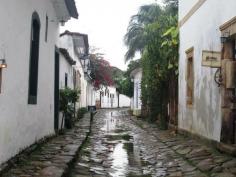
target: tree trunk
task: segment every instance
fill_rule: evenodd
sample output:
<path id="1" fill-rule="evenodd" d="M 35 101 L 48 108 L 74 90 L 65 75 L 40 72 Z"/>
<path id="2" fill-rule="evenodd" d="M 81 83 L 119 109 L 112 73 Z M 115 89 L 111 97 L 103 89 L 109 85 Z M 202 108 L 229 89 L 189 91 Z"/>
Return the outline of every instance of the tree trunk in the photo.
<path id="1" fill-rule="evenodd" d="M 63 124 L 65 116 L 65 113 L 63 112 L 61 123 L 61 131 L 63 128 Z"/>

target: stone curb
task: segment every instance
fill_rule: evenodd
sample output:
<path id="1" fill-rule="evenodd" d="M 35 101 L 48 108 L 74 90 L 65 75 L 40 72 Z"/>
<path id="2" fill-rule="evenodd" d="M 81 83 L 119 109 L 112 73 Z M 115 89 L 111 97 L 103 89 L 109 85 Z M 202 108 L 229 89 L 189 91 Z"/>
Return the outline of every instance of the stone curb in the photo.
<path id="1" fill-rule="evenodd" d="M 66 165 L 68 166 L 67 171 L 66 169 L 61 177 L 67 177 L 69 176 L 71 172 L 70 169 L 73 168 L 77 160 L 77 157 L 82 149 L 86 143 L 88 139 L 89 135 L 90 136 L 92 129 L 92 124 L 94 116 L 95 115 L 91 115 L 90 113 L 87 114 L 90 114 L 90 118 L 89 133 L 88 131 L 84 140 L 83 140 L 81 144 L 78 148 L 76 152 L 73 156 L 73 159 Z"/>
<path id="2" fill-rule="evenodd" d="M 88 112 L 84 117 L 77 122 L 74 128 L 65 132 L 65 134 L 56 136 L 55 138 L 51 138 L 49 141 L 45 142 L 40 145 L 40 150 L 37 148 L 28 154 L 19 154 L 19 159 L 9 167 L 5 167 L 7 170 L 0 172 L 0 176 L 5 177 L 14 177 L 18 176 L 31 177 L 35 176 L 46 177 L 66 177 L 70 172 L 70 168 L 75 164 L 76 158 L 80 151 L 83 146 L 87 140 L 90 133 L 91 133 L 92 119 Z"/>
<path id="3" fill-rule="evenodd" d="M 51 135 L 44 137 L 28 147 L 27 147 L 21 151 L 13 157 L 6 162 L 4 162 L 4 163 L 0 165 L 0 176 L 1 176 L 9 170 L 14 166 L 14 164 L 18 163 L 18 161 L 23 157 L 21 156 L 26 156 L 31 154 L 31 153 L 35 151 L 39 148 L 45 143 L 58 136 L 57 134 L 52 134 L 54 135 Z"/>

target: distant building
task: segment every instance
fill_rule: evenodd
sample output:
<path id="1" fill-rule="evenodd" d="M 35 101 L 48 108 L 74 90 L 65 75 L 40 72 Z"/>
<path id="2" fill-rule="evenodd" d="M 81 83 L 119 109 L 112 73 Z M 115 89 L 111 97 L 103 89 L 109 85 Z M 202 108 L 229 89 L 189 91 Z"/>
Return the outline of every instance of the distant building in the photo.
<path id="1" fill-rule="evenodd" d="M 90 66 L 89 51 L 88 35 L 76 32 L 65 31 L 65 32 L 60 35 L 60 47 L 65 48 L 68 52 L 68 53 L 71 57 L 76 63 L 73 67 L 74 78 L 73 79 L 75 83 L 74 82 L 74 87 L 80 90 L 81 94 L 80 95 L 79 103 L 76 105 L 79 107 L 95 106 L 95 102 L 96 92 L 92 84 L 92 81 L 89 74 L 88 67 Z"/>
<path id="2" fill-rule="evenodd" d="M 0 164 L 17 154 L 21 150 L 38 140 L 48 135 L 53 134 L 57 131 L 58 127 L 59 91 L 59 64 L 59 49 L 58 51 L 59 27 L 60 23 L 64 23 L 72 17 L 77 18 L 78 16 L 74 0 L 12 0 L 1 0 L 0 11 L 0 20 L 2 24 L 0 30 L 0 59 L 5 59 L 0 61 L 0 150 Z M 2 68 L 4 62 L 7 64 L 7 68 Z"/>
<path id="3" fill-rule="evenodd" d="M 235 92 L 236 84 L 235 78 L 236 58 L 236 43 L 235 39 L 236 31 L 236 0 L 230 0 L 224 1 L 218 0 L 179 0 L 179 20 L 180 38 L 179 61 L 179 105 L 178 126 L 180 130 L 187 131 L 207 139 L 228 144 L 236 144 L 236 128 L 235 124 L 236 112 L 235 106 L 236 98 Z"/>
<path id="4" fill-rule="evenodd" d="M 76 65 L 76 61 L 72 58 L 66 49 L 62 48 L 59 49 L 60 55 L 60 64 L 59 62 L 60 70 L 59 69 L 60 73 L 59 79 L 60 89 L 66 88 L 67 87 L 72 89 L 76 89 L 77 85 L 76 83 L 79 82 L 76 77 L 77 72 L 73 66 Z M 77 78 L 80 79 L 80 77 Z"/>
<path id="5" fill-rule="evenodd" d="M 140 116 L 141 114 L 141 109 L 142 105 L 141 98 L 141 87 L 142 73 L 142 69 L 140 68 L 136 68 L 138 69 L 133 70 L 130 75 L 131 78 L 133 78 L 134 88 L 134 93 L 131 103 L 132 103 L 131 107 L 133 111 L 133 114 L 137 116 Z"/>
<path id="6" fill-rule="evenodd" d="M 130 107 L 130 98 L 128 96 L 121 94 L 118 93 L 116 88 L 112 86 L 106 86 L 108 87 L 103 86 L 100 90 L 97 91 L 96 96 L 96 104 L 97 108 L 111 108 L 126 107 Z"/>

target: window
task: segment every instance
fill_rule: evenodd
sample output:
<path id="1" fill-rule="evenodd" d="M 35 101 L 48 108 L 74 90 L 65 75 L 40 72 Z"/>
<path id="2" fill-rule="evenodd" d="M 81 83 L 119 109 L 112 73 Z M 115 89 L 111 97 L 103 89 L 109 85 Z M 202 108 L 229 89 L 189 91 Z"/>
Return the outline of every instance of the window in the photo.
<path id="1" fill-rule="evenodd" d="M 45 31 L 45 42 L 47 42 L 48 36 L 48 16 L 46 14 L 46 18 Z"/>
<path id="2" fill-rule="evenodd" d="M 65 87 L 68 87 L 68 75 L 69 74 L 65 73 Z"/>
<path id="3" fill-rule="evenodd" d="M 31 42 L 30 57 L 29 76 L 29 84 L 28 99 L 28 103 L 31 104 L 37 104 L 37 98 L 38 80 L 38 69 L 39 51 L 40 32 L 40 20 L 38 15 L 37 12 L 34 12 L 32 16 L 31 29 Z"/>
<path id="4" fill-rule="evenodd" d="M 187 89 L 187 101 L 186 99 L 187 105 L 191 105 L 193 104 L 194 88 L 194 75 L 193 58 L 193 48 L 190 48 L 190 49 L 186 51 L 187 59 L 187 71 L 186 75 Z"/>

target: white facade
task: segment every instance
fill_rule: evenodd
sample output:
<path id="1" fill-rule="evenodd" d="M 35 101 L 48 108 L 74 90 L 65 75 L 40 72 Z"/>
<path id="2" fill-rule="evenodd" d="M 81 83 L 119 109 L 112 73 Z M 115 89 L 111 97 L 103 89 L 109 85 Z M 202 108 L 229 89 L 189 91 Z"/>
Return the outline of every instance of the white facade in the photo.
<path id="1" fill-rule="evenodd" d="M 60 68 L 59 71 L 60 75 L 59 79 L 60 77 L 59 86 L 60 84 L 60 89 L 62 89 L 66 87 L 73 89 L 74 89 L 75 85 L 74 87 L 74 69 L 73 65 L 70 64 L 67 60 L 63 54 L 60 54 L 60 65 L 59 63 Z"/>
<path id="2" fill-rule="evenodd" d="M 95 106 L 96 105 L 95 100 L 96 102 L 96 90 L 95 90 L 93 85 L 89 82 L 87 84 L 87 91 L 86 98 L 87 106 Z"/>
<path id="3" fill-rule="evenodd" d="M 131 98 L 125 95 L 121 94 L 119 94 L 119 107 L 122 107 L 120 108 L 125 107 L 130 107 L 131 105 Z"/>
<path id="4" fill-rule="evenodd" d="M 67 32 L 62 33 L 60 39 L 60 47 L 65 48 L 68 52 L 72 59 L 73 57 L 74 61 L 76 61 L 74 68 L 77 72 L 79 76 L 78 78 L 77 76 L 78 84 L 78 88 L 81 92 L 79 101 L 78 106 L 79 107 L 95 106 L 95 97 L 96 91 L 95 91 L 93 86 L 90 82 L 90 77 L 89 79 L 87 72 L 86 74 L 87 63 L 88 65 L 88 60 L 83 60 L 81 56 L 86 55 L 86 46 L 88 49 L 88 42 L 87 40 L 87 45 L 84 36 L 88 36 L 80 33 L 65 31 Z"/>
<path id="5" fill-rule="evenodd" d="M 104 87 L 104 85 L 101 89 L 96 92 L 96 102 L 99 103 L 101 108 L 111 108 L 126 107 L 130 107 L 130 98 L 128 96 L 121 94 L 120 93 L 118 97 L 118 92 L 117 92 L 115 87 L 111 86 Z"/>
<path id="6" fill-rule="evenodd" d="M 54 133 L 54 87 L 55 47 L 57 44 L 59 33 L 59 21 L 61 20 L 58 15 L 64 16 L 63 20 L 67 20 L 71 17 L 64 13 L 68 13 L 64 1 L 58 0 L 58 6 L 63 12 L 58 9 L 55 9 L 52 2 L 56 2 L 57 1 L 39 0 L 2 0 L 0 7 L 0 20 L 1 24 L 0 33 L 0 58 L 5 57 L 8 67 L 2 70 L 2 79 L 0 98 L 0 164 L 13 156 L 26 147 L 32 144 L 43 137 Z M 29 66 L 31 46 L 31 31 L 32 15 L 35 11 L 38 14 L 40 23 L 39 54 L 38 71 L 37 104 L 28 104 L 29 74 Z M 45 40 L 46 31 L 46 16 L 48 16 L 48 25 L 47 40 Z"/>
<path id="7" fill-rule="evenodd" d="M 217 68 L 202 66 L 202 54 L 203 50 L 214 51 L 221 52 L 221 47 L 220 36 L 221 38 L 220 26 L 231 19 L 236 16 L 236 0 L 230 0 L 225 1 L 219 0 L 209 0 L 205 1 L 195 0 L 179 0 L 180 42 L 179 57 L 179 106 L 178 125 L 180 129 L 186 130 L 192 133 L 200 135 L 206 138 L 214 140 L 219 142 L 221 135 L 222 114 L 221 109 L 221 90 L 214 81 L 214 76 Z M 186 83 L 187 85 L 186 78 L 187 69 L 186 62 L 186 50 L 193 47 L 193 60 L 194 82 L 194 89 L 193 104 L 190 106 L 186 104 L 187 96 Z"/>
<path id="8" fill-rule="evenodd" d="M 141 113 L 141 108 L 142 104 L 141 99 L 141 89 L 142 73 L 142 69 L 140 68 L 138 68 L 134 70 L 131 73 L 131 78 L 133 78 L 134 88 L 134 93 L 132 103 L 133 114 L 136 115 L 140 115 Z"/>

